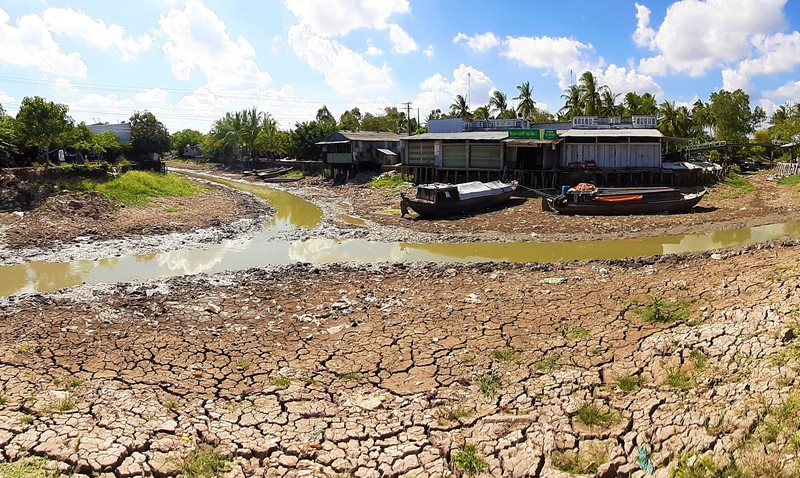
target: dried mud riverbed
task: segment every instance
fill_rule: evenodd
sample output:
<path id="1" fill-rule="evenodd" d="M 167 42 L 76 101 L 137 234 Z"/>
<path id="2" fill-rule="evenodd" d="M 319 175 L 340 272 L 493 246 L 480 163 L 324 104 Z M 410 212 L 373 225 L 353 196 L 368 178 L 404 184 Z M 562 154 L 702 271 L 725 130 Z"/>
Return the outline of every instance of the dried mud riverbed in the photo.
<path id="1" fill-rule="evenodd" d="M 656 476 L 666 476 L 685 456 L 703 455 L 687 462 L 721 467 L 732 463 L 747 476 L 764 476 L 758 470 L 779 469 L 773 476 L 796 476 L 799 471 L 792 445 L 797 427 L 798 348 L 796 334 L 800 281 L 800 246 L 775 243 L 723 252 L 635 260 L 541 265 L 504 264 L 446 265 L 299 265 L 206 276 L 190 276 L 143 284 L 77 288 L 69 293 L 17 297 L 3 302 L 0 317 L 0 459 L 17 464 L 31 455 L 45 459 L 47 468 L 80 476 L 177 476 L 203 456 L 216 453 L 229 476 L 459 476 L 471 462 L 485 476 L 569 476 L 560 470 L 585 470 L 591 476 L 645 476 L 640 466 L 653 465 Z M 669 303 L 682 304 L 686 314 L 674 322 L 648 322 L 634 304 L 658 305 L 666 317 Z"/>

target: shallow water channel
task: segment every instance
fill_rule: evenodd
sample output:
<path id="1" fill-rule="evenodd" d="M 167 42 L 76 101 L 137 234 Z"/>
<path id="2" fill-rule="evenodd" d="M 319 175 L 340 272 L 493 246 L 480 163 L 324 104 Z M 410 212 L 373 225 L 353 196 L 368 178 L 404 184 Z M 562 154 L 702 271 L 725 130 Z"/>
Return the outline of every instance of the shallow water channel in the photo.
<path id="1" fill-rule="evenodd" d="M 296 227 L 314 227 L 322 217 L 322 211 L 313 204 L 284 191 L 263 186 L 220 179 L 212 180 L 253 193 L 267 200 L 276 210 L 276 215 L 258 232 L 249 239 L 229 240 L 196 248 L 149 254 L 131 254 L 95 261 L 80 260 L 60 263 L 36 262 L 0 267 L 0 296 L 34 292 L 48 292 L 85 283 L 109 283 L 135 281 L 188 274 L 209 273 L 299 262 L 318 263 L 345 262 L 474 262 L 497 261 L 520 262 L 555 262 L 584 259 L 607 259 L 699 251 L 765 241 L 785 236 L 800 235 L 800 222 L 778 224 L 692 235 L 585 242 L 513 243 L 438 243 L 420 244 L 355 240 L 339 240 L 319 238 L 289 241 L 276 239 L 277 234 Z M 350 222 L 360 226 L 358 217 Z"/>

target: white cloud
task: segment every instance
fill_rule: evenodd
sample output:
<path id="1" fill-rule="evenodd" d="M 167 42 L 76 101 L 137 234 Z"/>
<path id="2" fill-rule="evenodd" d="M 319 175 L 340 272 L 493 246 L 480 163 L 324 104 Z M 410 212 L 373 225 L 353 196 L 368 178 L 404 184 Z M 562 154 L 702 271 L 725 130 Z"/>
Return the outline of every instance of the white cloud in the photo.
<path id="1" fill-rule="evenodd" d="M 344 35 L 353 30 L 364 28 L 383 30 L 389 28 L 387 20 L 394 13 L 404 14 L 410 12 L 409 0 L 327 0 L 322 2 L 318 0 L 285 0 L 285 5 L 299 20 L 303 24 L 308 26 L 315 34 L 325 37 Z"/>
<path id="2" fill-rule="evenodd" d="M 782 10 L 787 0 L 680 0 L 669 7 L 665 18 L 653 40 L 652 46 L 655 51 L 659 52 L 670 69 L 694 76 L 700 76 L 710 69 L 744 58 L 750 53 L 751 39 L 754 35 L 777 31 L 785 25 L 785 18 Z"/>
<path id="3" fill-rule="evenodd" d="M 736 70 L 727 68 L 722 70 L 722 81 L 723 79 L 722 89 L 729 91 L 734 91 L 737 89 L 741 89 L 747 93 L 752 93 L 755 88 L 754 84 L 750 80 L 748 76 L 742 74 Z"/>
<path id="4" fill-rule="evenodd" d="M 435 50 L 433 45 L 429 45 L 425 50 L 423 53 L 427 58 L 432 58 L 435 54 Z"/>
<path id="5" fill-rule="evenodd" d="M 459 32 L 453 39 L 454 43 L 466 42 L 467 47 L 472 50 L 478 52 L 484 52 L 500 44 L 500 41 L 491 31 L 484 34 L 477 34 L 471 37 L 461 32 Z"/>
<path id="6" fill-rule="evenodd" d="M 793 71 L 800 63 L 800 32 L 795 31 L 789 34 L 779 33 L 772 35 L 755 35 L 752 42 L 760 57 L 742 61 L 737 68 L 741 74 L 749 76 Z"/>
<path id="7" fill-rule="evenodd" d="M 75 92 L 76 90 L 75 86 L 66 78 L 60 75 L 55 81 L 50 84 L 50 87 L 60 95 L 66 95 Z"/>
<path id="8" fill-rule="evenodd" d="M 651 10 L 645 6 L 637 3 L 635 5 L 637 11 L 636 15 L 637 21 L 637 27 L 632 37 L 636 45 L 642 47 L 652 48 L 656 32 L 653 29 L 649 27 L 649 22 Z"/>
<path id="9" fill-rule="evenodd" d="M 14 102 L 14 98 L 9 95 L 3 91 L 0 91 L 0 104 Z M 6 113 L 9 113 L 8 109 L 6 107 Z"/>
<path id="10" fill-rule="evenodd" d="M 364 54 L 370 56 L 380 56 L 384 54 L 383 50 L 373 45 L 371 41 L 369 39 L 368 41 L 368 47 Z"/>
<path id="11" fill-rule="evenodd" d="M 161 103 L 167 99 L 171 95 L 168 91 L 158 87 L 156 87 L 137 93 L 133 96 L 133 100 L 137 102 L 137 104 L 144 103 Z"/>
<path id="12" fill-rule="evenodd" d="M 595 69 L 598 62 L 591 63 L 588 54 L 595 52 L 592 44 L 585 44 L 574 39 L 562 37 L 556 38 L 544 36 L 542 37 L 506 37 L 504 44 L 507 50 L 501 54 L 526 66 L 543 69 L 554 72 L 561 79 L 562 87 L 565 85 L 564 81 L 568 76 L 569 71 L 578 72 Z"/>
<path id="13" fill-rule="evenodd" d="M 104 21 L 93 19 L 83 12 L 74 10 L 70 8 L 47 8 L 43 14 L 43 19 L 49 30 L 59 35 L 76 36 L 91 44 L 107 49 L 114 47 L 123 52 L 123 60 L 133 59 L 136 55 L 152 47 L 153 39 L 149 34 L 145 34 L 135 39 L 125 35 L 125 29 L 119 25 L 106 25 Z"/>
<path id="14" fill-rule="evenodd" d="M 369 63 L 359 54 L 335 41 L 315 35 L 309 28 L 302 25 L 296 25 L 288 29 L 287 41 L 297 56 L 305 61 L 313 69 L 323 73 L 327 84 L 342 93 L 354 93 L 369 89 L 388 89 L 392 84 L 388 66 L 377 67 Z"/>
<path id="15" fill-rule="evenodd" d="M 419 108 L 421 117 L 427 116 L 432 109 L 440 109 L 444 112 L 448 112 L 455 98 L 459 94 L 469 99 L 470 106 L 472 110 L 487 103 L 491 91 L 495 89 L 489 76 L 473 67 L 462 64 L 453 71 L 453 77 L 452 81 L 438 73 L 425 79 L 420 85 L 421 91 L 413 101 L 414 107 Z"/>
<path id="16" fill-rule="evenodd" d="M 396 24 L 392 24 L 389 28 L 389 35 L 393 45 L 392 50 L 394 53 L 405 54 L 418 50 L 418 45 L 413 39 L 403 28 Z"/>
<path id="17" fill-rule="evenodd" d="M 0 63 L 13 66 L 26 67 L 34 67 L 45 73 L 54 73 L 74 77 L 83 77 L 87 76 L 88 69 L 79 52 L 63 53 L 51 34 L 42 18 L 36 15 L 26 15 L 18 19 L 15 27 L 9 24 L 10 15 L 0 7 Z"/>
<path id="18" fill-rule="evenodd" d="M 73 102 L 68 103 L 70 115 L 78 121 L 82 118 L 87 118 L 87 123 L 102 122 L 106 121 L 115 123 L 121 121 L 127 121 L 132 115 L 136 109 L 135 103 L 130 99 L 121 98 L 116 94 L 103 95 L 95 93 L 90 93 Z"/>
<path id="19" fill-rule="evenodd" d="M 764 97 L 776 99 L 786 99 L 797 100 L 800 96 L 800 81 L 793 81 L 785 84 L 775 90 L 767 91 L 763 92 Z"/>
<path id="20" fill-rule="evenodd" d="M 639 63 L 638 70 L 645 74 L 660 76 L 666 75 L 669 70 L 669 66 L 666 59 L 663 56 L 660 55 L 648 58 L 642 58 Z"/>
<path id="21" fill-rule="evenodd" d="M 648 92 L 657 97 L 663 95 L 663 91 L 661 87 L 651 76 L 639 73 L 632 69 L 628 70 L 626 67 L 622 67 L 612 64 L 605 69 L 594 72 L 599 84 L 607 85 L 611 89 L 612 93 L 619 93 L 624 94 L 631 91 L 640 94 Z"/>
<path id="22" fill-rule="evenodd" d="M 266 72 L 261 71 L 255 60 L 256 52 L 252 45 L 242 35 L 233 40 L 228 33 L 224 22 L 212 11 L 206 7 L 198 0 L 187 0 L 183 10 L 171 9 L 166 16 L 159 17 L 160 31 L 166 38 L 161 48 L 169 60 L 173 74 L 180 80 L 188 80 L 197 69 L 207 78 L 209 87 L 213 89 L 236 91 L 263 87 L 271 81 L 270 75 Z"/>

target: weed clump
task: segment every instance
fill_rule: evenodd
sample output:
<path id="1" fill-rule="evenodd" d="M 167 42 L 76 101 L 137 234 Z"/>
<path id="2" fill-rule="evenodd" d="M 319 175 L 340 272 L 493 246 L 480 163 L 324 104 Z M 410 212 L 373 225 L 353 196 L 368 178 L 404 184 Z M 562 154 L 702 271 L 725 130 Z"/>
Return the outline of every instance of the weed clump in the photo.
<path id="1" fill-rule="evenodd" d="M 452 459 L 452 465 L 456 468 L 461 470 L 469 476 L 472 476 L 482 471 L 487 468 L 487 463 L 477 455 L 476 448 L 472 445 L 468 445 L 453 454 Z"/>

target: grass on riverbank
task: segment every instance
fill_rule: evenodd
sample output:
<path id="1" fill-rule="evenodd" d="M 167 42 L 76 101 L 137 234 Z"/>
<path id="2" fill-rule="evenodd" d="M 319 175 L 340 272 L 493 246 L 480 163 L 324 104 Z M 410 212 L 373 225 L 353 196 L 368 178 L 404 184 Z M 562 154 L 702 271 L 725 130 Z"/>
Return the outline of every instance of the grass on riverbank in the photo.
<path id="1" fill-rule="evenodd" d="M 413 180 L 413 176 L 397 173 L 393 173 L 391 174 L 382 174 L 369 182 L 369 183 L 372 188 L 387 192 L 392 192 L 401 190 L 405 188 L 409 182 Z"/>
<path id="2" fill-rule="evenodd" d="M 180 176 L 160 174 L 142 171 L 130 171 L 110 181 L 99 184 L 89 180 L 73 183 L 66 183 L 58 185 L 64 189 L 76 192 L 89 191 L 98 191 L 110 200 L 127 206 L 145 204 L 153 197 L 191 196 L 199 192 L 201 188 L 187 179 Z"/>
<path id="3" fill-rule="evenodd" d="M 793 186 L 800 185 L 800 174 L 795 174 L 797 175 L 792 175 L 778 179 L 776 183 L 780 185 L 789 185 Z"/>
<path id="4" fill-rule="evenodd" d="M 728 192 L 720 195 L 720 199 L 732 199 L 741 197 L 754 191 L 755 189 L 748 179 L 732 171 L 724 180 L 723 182 L 731 188 Z"/>

